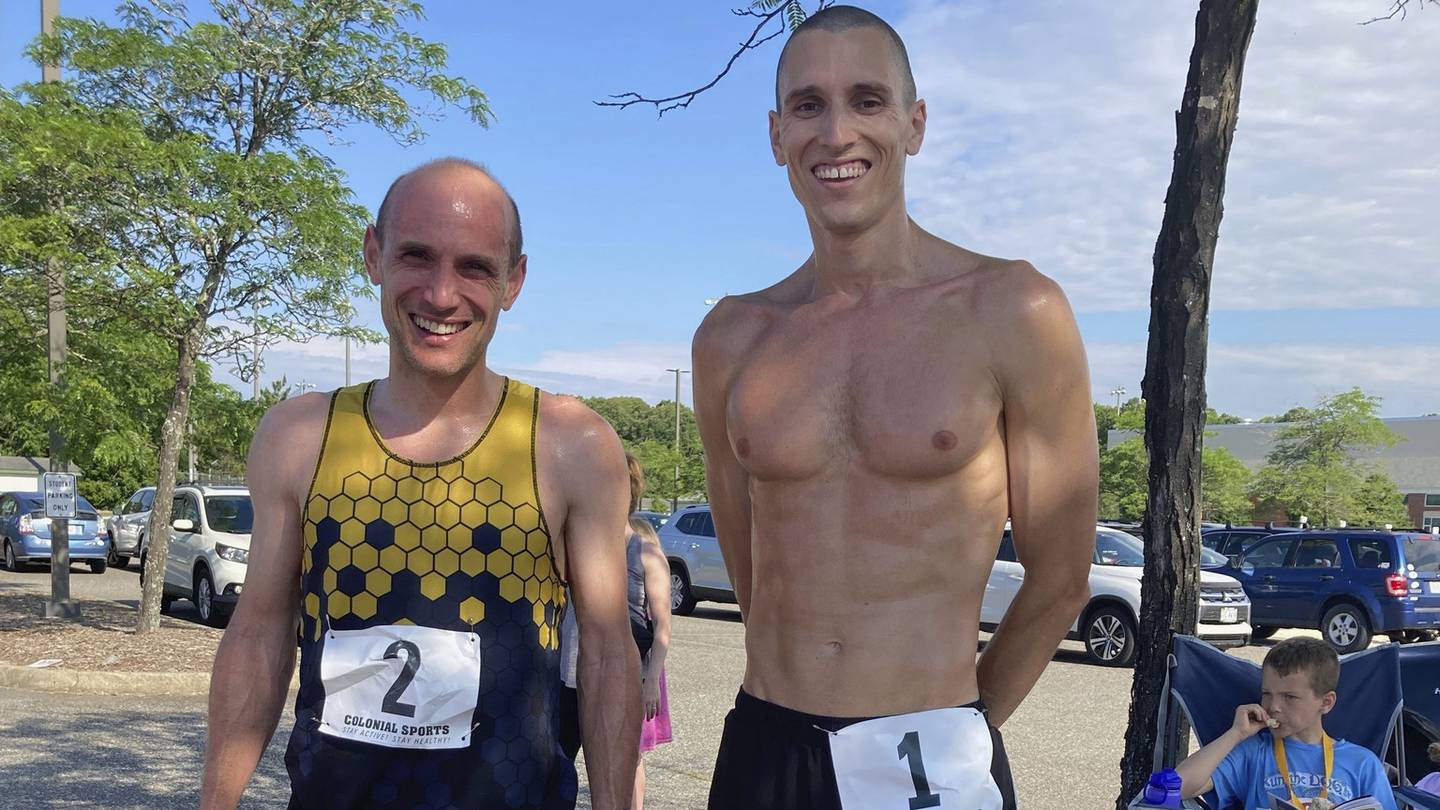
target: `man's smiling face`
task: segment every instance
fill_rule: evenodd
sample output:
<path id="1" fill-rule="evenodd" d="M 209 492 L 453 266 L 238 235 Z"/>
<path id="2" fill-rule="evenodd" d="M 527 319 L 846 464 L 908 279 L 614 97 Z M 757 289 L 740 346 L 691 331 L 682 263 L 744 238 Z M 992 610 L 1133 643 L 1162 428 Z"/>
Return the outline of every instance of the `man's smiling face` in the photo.
<path id="1" fill-rule="evenodd" d="M 405 364 L 424 375 L 444 377 L 465 373 L 483 361 L 501 310 L 508 310 L 519 293 L 525 274 L 525 256 L 510 267 L 511 208 L 503 190 L 481 172 L 465 166 L 439 165 L 422 169 L 400 180 L 379 233 L 372 227 L 365 238 L 365 260 L 371 279 L 381 286 L 381 310 L 393 350 Z"/>
<path id="2" fill-rule="evenodd" d="M 820 30 L 799 34 L 787 46 L 777 86 L 780 109 L 770 114 L 771 145 L 777 164 L 786 166 L 792 189 L 811 220 L 830 232 L 851 233 L 865 230 L 904 202 L 903 183 L 906 156 L 918 153 L 924 135 L 925 103 L 910 101 L 891 40 L 883 30 L 861 27 L 838 32 Z"/>

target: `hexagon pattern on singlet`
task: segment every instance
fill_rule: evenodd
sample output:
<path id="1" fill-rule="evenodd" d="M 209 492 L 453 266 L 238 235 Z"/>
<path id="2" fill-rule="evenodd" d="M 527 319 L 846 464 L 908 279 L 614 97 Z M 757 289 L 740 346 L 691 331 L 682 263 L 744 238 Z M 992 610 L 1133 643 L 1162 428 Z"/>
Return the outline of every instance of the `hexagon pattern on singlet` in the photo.
<path id="1" fill-rule="evenodd" d="M 307 506 L 303 576 L 322 564 L 323 602 L 316 592 L 307 593 L 303 605 L 306 638 L 319 640 L 322 606 L 331 629 L 343 630 L 364 627 L 378 614 L 397 624 L 421 624 L 449 629 L 465 629 L 484 622 L 487 608 L 479 595 L 495 592 L 508 603 L 528 602 L 540 647 L 558 649 L 558 614 L 564 592 L 551 562 L 549 539 L 534 505 L 507 503 L 502 486 L 494 478 L 468 479 L 459 461 L 437 466 L 411 465 L 390 457 L 382 474 L 372 477 L 356 471 L 343 478 L 342 490 L 328 497 L 314 492 Z M 418 588 L 392 588 L 397 577 L 418 580 Z"/>

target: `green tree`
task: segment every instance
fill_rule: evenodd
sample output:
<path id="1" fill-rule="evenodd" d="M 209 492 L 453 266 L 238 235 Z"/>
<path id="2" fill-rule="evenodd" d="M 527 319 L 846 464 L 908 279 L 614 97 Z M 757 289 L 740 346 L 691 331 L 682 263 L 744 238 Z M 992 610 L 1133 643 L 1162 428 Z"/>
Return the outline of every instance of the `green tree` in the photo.
<path id="1" fill-rule="evenodd" d="M 1403 495 L 1394 481 L 1383 472 L 1375 471 L 1366 476 L 1355 491 L 1348 520 L 1351 524 L 1359 526 L 1378 527 L 1388 524 L 1398 527 L 1409 527 L 1413 522 L 1405 503 Z"/>
<path id="2" fill-rule="evenodd" d="M 1099 514 L 1104 518 L 1137 521 L 1143 517 L 1147 501 L 1148 464 L 1143 439 L 1136 437 L 1119 443 L 1103 452 L 1100 457 Z"/>
<path id="3" fill-rule="evenodd" d="M 1218 411 L 1211 407 L 1205 408 L 1205 420 L 1207 425 L 1228 424 L 1237 424 L 1245 422 L 1242 418 L 1234 415 Z"/>
<path id="4" fill-rule="evenodd" d="M 1295 406 L 1280 415 L 1262 417 L 1257 421 L 1260 423 L 1287 423 L 1300 422 L 1304 421 L 1310 417 L 1309 409 L 1302 406 Z"/>
<path id="5" fill-rule="evenodd" d="M 1225 448 L 1207 446 L 1202 448 L 1201 495 L 1202 520 L 1243 523 L 1251 518 L 1253 508 L 1248 494 L 1251 472 L 1239 458 Z"/>
<path id="6" fill-rule="evenodd" d="M 1097 431 L 1098 446 L 1102 452 L 1108 447 L 1108 434 L 1115 426 L 1115 408 L 1099 403 L 1094 403 L 1094 412 Z"/>
<path id="7" fill-rule="evenodd" d="M 333 138 L 351 124 L 369 124 L 408 144 L 422 137 L 418 112 L 407 96 L 419 91 L 449 104 L 461 104 L 482 125 L 489 121 L 485 96 L 462 79 L 445 75 L 447 51 L 407 30 L 422 13 L 417 0 L 210 1 L 215 22 L 192 20 L 183 1 L 128 2 L 120 4 L 121 27 L 86 19 L 64 19 L 31 50 L 37 62 L 56 62 L 66 69 L 68 91 L 83 109 L 127 116 L 133 125 L 120 147 L 98 157 L 129 182 L 115 202 L 125 226 L 103 232 L 119 261 L 113 274 L 118 299 L 127 305 L 127 314 L 169 342 L 176 354 L 176 379 L 161 432 L 154 526 L 167 526 L 175 473 L 201 357 L 224 359 L 249 351 L 257 333 L 262 343 L 336 333 L 371 340 L 373 333 L 351 327 L 351 297 L 370 293 L 360 267 L 360 240 L 369 213 L 352 202 L 340 171 L 310 144 L 318 138 Z M 154 530 L 137 632 L 157 628 L 161 572 L 169 532 Z M 38 91 L 24 90 L 35 103 L 44 103 Z"/>
<path id="8" fill-rule="evenodd" d="M 581 400 L 608 421 L 615 429 L 627 451 L 635 455 L 645 472 L 647 504 L 667 510 L 673 499 L 691 500 L 705 496 L 704 456 L 693 411 L 682 404 L 680 408 L 680 452 L 675 451 L 675 402 L 663 401 L 653 406 L 638 397 L 592 397 Z M 678 482 L 676 478 L 677 465 L 679 469 Z"/>
<path id="9" fill-rule="evenodd" d="M 1259 500 L 1279 505 L 1293 516 L 1304 515 L 1315 525 L 1330 526 L 1342 518 L 1355 523 L 1360 490 L 1374 471 L 1353 459 L 1352 452 L 1358 448 L 1392 446 L 1402 438 L 1385 426 L 1376 414 L 1380 400 L 1355 389 L 1323 399 L 1314 409 L 1296 409 L 1286 416 L 1299 416 L 1278 431 L 1266 464 L 1257 476 L 1252 494 Z"/>

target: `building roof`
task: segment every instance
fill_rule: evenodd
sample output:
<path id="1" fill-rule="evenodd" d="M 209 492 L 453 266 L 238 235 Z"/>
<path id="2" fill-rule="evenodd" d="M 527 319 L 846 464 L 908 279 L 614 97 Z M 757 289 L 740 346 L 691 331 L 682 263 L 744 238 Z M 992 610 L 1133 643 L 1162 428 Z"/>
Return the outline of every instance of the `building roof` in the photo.
<path id="1" fill-rule="evenodd" d="M 1402 438 L 1394 447 L 1363 448 L 1352 451 L 1352 456 L 1361 463 L 1375 463 L 1394 480 L 1402 493 L 1440 493 L 1440 416 L 1382 418 L 1383 423 Z M 1208 446 L 1225 448 L 1253 470 L 1258 470 L 1264 464 L 1277 432 L 1290 423 L 1250 423 L 1206 426 L 1203 442 Z M 1108 435 L 1110 445 L 1138 436 L 1140 432 L 1128 430 L 1111 430 Z"/>
<path id="2" fill-rule="evenodd" d="M 0 456 L 0 474 L 7 475 L 23 475 L 27 474 L 36 475 L 50 471 L 50 459 L 46 457 L 24 456 Z M 82 470 L 71 461 L 67 466 L 67 471 L 79 475 L 83 474 Z"/>

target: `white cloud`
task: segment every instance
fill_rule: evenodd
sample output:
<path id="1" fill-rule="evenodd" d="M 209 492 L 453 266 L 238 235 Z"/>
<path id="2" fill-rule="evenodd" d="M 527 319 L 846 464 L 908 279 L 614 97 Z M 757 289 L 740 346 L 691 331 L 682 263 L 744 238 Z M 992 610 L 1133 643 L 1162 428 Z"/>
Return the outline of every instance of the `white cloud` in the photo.
<path id="1" fill-rule="evenodd" d="M 919 2 L 900 24 L 930 114 L 925 147 L 911 165 L 907 189 L 918 221 L 945 237 L 987 253 L 1029 258 L 1043 271 L 1058 277 L 1080 310 L 1144 309 L 1148 304 L 1152 252 L 1160 224 L 1175 140 L 1173 115 L 1182 94 L 1194 30 L 1193 4 L 1081 4 L 1052 1 L 1020 7 Z M 1433 44 L 1440 35 L 1440 15 L 1412 14 L 1408 20 L 1360 26 L 1367 4 L 1332 1 L 1285 9 L 1264 7 L 1249 51 L 1216 262 L 1214 306 L 1229 309 L 1424 305 L 1440 252 L 1440 233 L 1430 222 L 1440 197 L 1440 157 L 1426 142 L 1440 127 L 1440 91 L 1431 80 Z"/>
<path id="2" fill-rule="evenodd" d="M 1257 344 L 1216 343 L 1209 348 L 1206 384 L 1210 404 L 1219 410 L 1250 418 L 1282 413 L 1295 405 L 1313 406 L 1320 398 L 1357 387 L 1382 399 L 1381 414 L 1388 417 L 1414 416 L 1440 412 L 1440 385 L 1427 384 L 1424 374 L 1440 353 L 1440 343 L 1381 346 L 1377 347 L 1342 343 L 1316 344 L 1281 343 Z M 1139 343 L 1094 343 L 1087 345 L 1095 402 L 1114 402 L 1108 392 L 1117 384 L 1127 388 L 1126 398 L 1140 396 L 1145 364 L 1146 345 Z"/>

